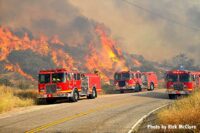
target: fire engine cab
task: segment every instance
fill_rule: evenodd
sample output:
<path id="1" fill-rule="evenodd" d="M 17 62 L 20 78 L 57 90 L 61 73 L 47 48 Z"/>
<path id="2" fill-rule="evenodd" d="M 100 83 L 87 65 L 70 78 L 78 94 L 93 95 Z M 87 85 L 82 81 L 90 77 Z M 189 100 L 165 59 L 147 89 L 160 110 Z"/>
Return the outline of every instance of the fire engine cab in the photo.
<path id="1" fill-rule="evenodd" d="M 132 71 L 123 71 L 119 72 L 116 72 L 114 75 L 114 83 L 116 87 L 116 90 L 119 90 L 122 94 L 126 90 L 142 91 L 142 89 L 153 90 L 154 90 L 154 88 L 158 86 L 158 82 L 156 74 L 153 72 L 148 72 Z"/>
<path id="2" fill-rule="evenodd" d="M 78 72 L 67 71 L 66 69 L 56 69 L 52 70 L 41 70 L 39 73 L 38 90 L 39 96 L 37 97 L 41 100 L 46 100 L 47 103 L 51 103 L 55 101 L 57 97 L 58 98 L 69 98 L 70 101 L 74 102 L 78 101 L 79 97 L 83 96 L 87 96 L 88 99 L 93 99 L 97 97 L 97 93 L 101 92 L 101 90 L 100 77 L 96 74 L 92 74 L 87 73 L 83 74 Z"/>
<path id="3" fill-rule="evenodd" d="M 190 94 L 197 89 L 200 85 L 200 72 L 194 72 L 182 70 L 173 70 L 171 71 L 167 71 L 166 74 L 165 79 L 167 91 L 168 94 L 170 99 L 174 99 L 178 97 L 177 96 Z"/>

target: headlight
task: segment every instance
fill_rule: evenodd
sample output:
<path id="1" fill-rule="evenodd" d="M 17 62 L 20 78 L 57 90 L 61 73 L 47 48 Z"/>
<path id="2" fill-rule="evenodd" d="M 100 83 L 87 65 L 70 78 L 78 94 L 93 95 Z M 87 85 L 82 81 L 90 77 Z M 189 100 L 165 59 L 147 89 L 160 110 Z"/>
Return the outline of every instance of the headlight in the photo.
<path id="1" fill-rule="evenodd" d="M 39 92 L 40 90 L 40 92 L 44 92 L 44 88 L 40 88 Z"/>
<path id="2" fill-rule="evenodd" d="M 56 91 L 57 89 L 57 91 L 61 91 L 61 87 L 57 87 Z"/>
<path id="3" fill-rule="evenodd" d="M 119 83 L 117 81 L 116 85 L 117 87 Z"/>
<path id="4" fill-rule="evenodd" d="M 170 88 L 174 88 L 174 85 L 172 84 L 171 83 Z"/>
<path id="5" fill-rule="evenodd" d="M 118 82 L 116 82 L 115 81 L 114 86 L 118 86 Z"/>

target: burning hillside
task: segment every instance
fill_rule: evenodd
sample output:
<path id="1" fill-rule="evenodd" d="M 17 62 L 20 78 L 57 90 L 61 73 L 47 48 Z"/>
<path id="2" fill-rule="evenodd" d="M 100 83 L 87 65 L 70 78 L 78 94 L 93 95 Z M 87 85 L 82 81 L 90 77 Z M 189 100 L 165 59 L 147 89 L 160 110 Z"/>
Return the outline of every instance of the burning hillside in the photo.
<path id="1" fill-rule="evenodd" d="M 46 37 L 48 36 L 43 35 L 38 38 L 33 38 L 29 37 L 28 33 L 25 32 L 22 38 L 12 32 L 9 28 L 1 26 L 0 29 L 0 61 L 3 65 L 6 72 L 15 72 L 20 74 L 28 79 L 33 80 L 36 78 L 37 73 L 40 69 L 59 68 L 65 68 L 69 70 L 76 68 L 82 71 L 87 71 L 92 72 L 96 70 L 100 71 L 102 77 L 106 82 L 110 79 L 115 71 L 122 70 L 128 70 L 127 63 L 129 64 L 132 63 L 132 65 L 140 65 L 139 61 L 133 58 L 132 57 L 132 62 L 128 62 L 126 60 L 122 53 L 121 49 L 117 46 L 117 42 L 111 38 L 110 38 L 108 33 L 106 33 L 106 28 L 102 25 L 98 25 L 93 29 L 95 29 L 94 33 L 96 34 L 96 38 L 92 39 L 88 45 L 87 53 L 83 50 L 76 52 L 76 46 L 70 49 L 69 45 L 61 41 L 57 35 L 56 35 L 51 38 Z M 28 60 L 29 56 L 33 56 L 37 58 L 44 57 L 48 58 L 52 61 L 53 65 L 50 66 L 46 64 L 35 66 L 28 66 L 23 62 L 30 63 L 34 60 L 32 59 Z M 31 51 L 32 54 L 28 56 L 26 53 L 22 54 L 18 54 L 24 52 L 26 51 Z M 82 53 L 78 52 L 82 52 L 85 56 L 81 58 L 75 57 Z M 33 67 L 38 67 L 35 71 L 32 71 Z M 84 45 L 80 47 L 84 49 Z M 34 63 L 38 63 L 37 59 Z M 74 51 L 70 53 L 71 49 Z"/>
<path id="2" fill-rule="evenodd" d="M 23 1 L 17 0 L 13 1 L 11 0 L 1 1 L 0 27 L 0 78 L 4 77 L 15 80 L 26 79 L 30 81 L 37 81 L 37 74 L 39 70 L 44 69 L 64 68 L 71 70 L 75 68 L 83 72 L 92 72 L 98 69 L 104 81 L 108 81 L 116 71 L 132 69 L 137 70 L 141 68 L 146 70 L 146 66 L 148 67 L 150 63 L 144 67 L 143 67 L 146 61 L 139 56 L 126 53 L 126 51 L 122 51 L 118 42 L 111 37 L 111 31 L 104 24 L 100 24 L 96 21 L 88 18 L 81 13 L 78 8 L 73 6 L 69 1 L 63 0 L 58 1 L 54 0 L 50 0 L 47 2 L 44 0 L 38 0 L 34 1 L 30 0 Z"/>
<path id="3" fill-rule="evenodd" d="M 30 38 L 27 33 L 24 33 L 24 36 L 21 38 L 11 32 L 8 28 L 0 27 L 0 62 L 4 61 L 8 62 L 5 65 L 5 70 L 10 71 L 15 71 L 28 78 L 28 79 L 32 79 L 32 77 L 24 72 L 23 71 L 18 64 L 19 63 L 13 64 L 7 59 L 10 54 L 14 51 L 23 51 L 30 50 L 39 55 L 44 56 L 50 56 L 52 60 L 57 67 L 64 67 L 68 69 L 71 69 L 73 66 L 73 59 L 65 52 L 60 48 L 54 48 L 54 45 L 63 45 L 63 43 L 57 39 L 55 38 L 49 39 L 45 36 L 42 36 L 38 39 L 30 39 Z M 53 44 L 53 46 L 51 45 L 49 44 Z"/>
<path id="4" fill-rule="evenodd" d="M 108 79 L 112 77 L 107 76 L 114 74 L 112 73 L 118 70 L 128 70 L 125 60 L 122 54 L 122 51 L 116 46 L 116 42 L 110 38 L 108 36 L 105 31 L 104 31 L 102 26 L 98 25 L 95 31 L 98 36 L 99 36 L 101 47 L 102 48 L 96 49 L 92 43 L 89 48 L 90 48 L 91 54 L 87 55 L 86 59 L 86 63 L 85 65 L 90 71 L 96 69 L 98 69 L 102 74 L 105 80 L 110 80 Z"/>

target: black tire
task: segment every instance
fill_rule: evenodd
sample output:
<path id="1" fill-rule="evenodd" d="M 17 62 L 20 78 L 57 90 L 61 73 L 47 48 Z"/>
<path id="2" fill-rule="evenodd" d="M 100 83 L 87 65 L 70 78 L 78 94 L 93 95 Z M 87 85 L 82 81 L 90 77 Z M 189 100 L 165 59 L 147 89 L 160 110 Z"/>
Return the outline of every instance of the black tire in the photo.
<path id="1" fill-rule="evenodd" d="M 92 98 L 93 99 L 97 97 L 97 93 L 96 89 L 93 89 L 92 92 L 91 96 Z"/>
<path id="2" fill-rule="evenodd" d="M 152 83 L 151 82 L 149 90 L 152 91 L 154 90 L 154 84 Z"/>
<path id="3" fill-rule="evenodd" d="M 140 85 L 138 84 L 136 84 L 135 91 L 138 92 L 142 91 L 142 89 Z"/>
<path id="4" fill-rule="evenodd" d="M 95 88 L 92 90 L 92 94 L 90 94 L 86 97 L 89 99 L 93 99 L 97 97 L 97 92 Z"/>
<path id="5" fill-rule="evenodd" d="M 142 89 L 140 85 L 139 86 L 139 91 L 142 91 Z"/>
<path id="6" fill-rule="evenodd" d="M 95 98 L 97 98 L 98 94 L 95 88 L 96 93 Z"/>
<path id="7" fill-rule="evenodd" d="M 73 102 L 77 102 L 79 98 L 79 94 L 77 90 L 76 89 L 73 93 L 72 97 L 70 97 L 70 101 Z"/>
<path id="8" fill-rule="evenodd" d="M 171 99 L 176 99 L 177 97 L 177 95 L 175 94 L 168 94 L 170 100 Z"/>
<path id="9" fill-rule="evenodd" d="M 123 91 L 121 88 L 120 93 L 124 93 L 124 89 Z"/>
<path id="10" fill-rule="evenodd" d="M 56 102 L 56 99 L 50 98 L 52 99 L 46 99 L 46 103 L 48 104 L 52 104 Z"/>
<path id="11" fill-rule="evenodd" d="M 168 94 L 169 99 L 172 99 L 172 94 Z"/>

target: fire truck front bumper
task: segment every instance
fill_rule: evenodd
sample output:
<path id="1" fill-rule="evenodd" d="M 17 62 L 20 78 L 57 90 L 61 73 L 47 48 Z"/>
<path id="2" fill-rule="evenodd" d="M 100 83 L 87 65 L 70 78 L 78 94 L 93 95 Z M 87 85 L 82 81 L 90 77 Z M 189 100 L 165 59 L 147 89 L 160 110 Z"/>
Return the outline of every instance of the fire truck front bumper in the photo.
<path id="1" fill-rule="evenodd" d="M 116 90 L 135 90 L 135 87 L 133 86 L 126 86 L 122 87 L 116 87 Z"/>
<path id="2" fill-rule="evenodd" d="M 54 94 L 38 94 L 38 98 L 37 96 L 38 99 L 47 98 L 58 98 L 71 97 L 71 93 L 56 93 Z"/>
<path id="3" fill-rule="evenodd" d="M 187 95 L 192 93 L 192 91 L 188 90 L 180 90 L 182 91 L 176 90 L 167 90 L 167 93 L 170 94 L 174 94 L 183 95 Z"/>

